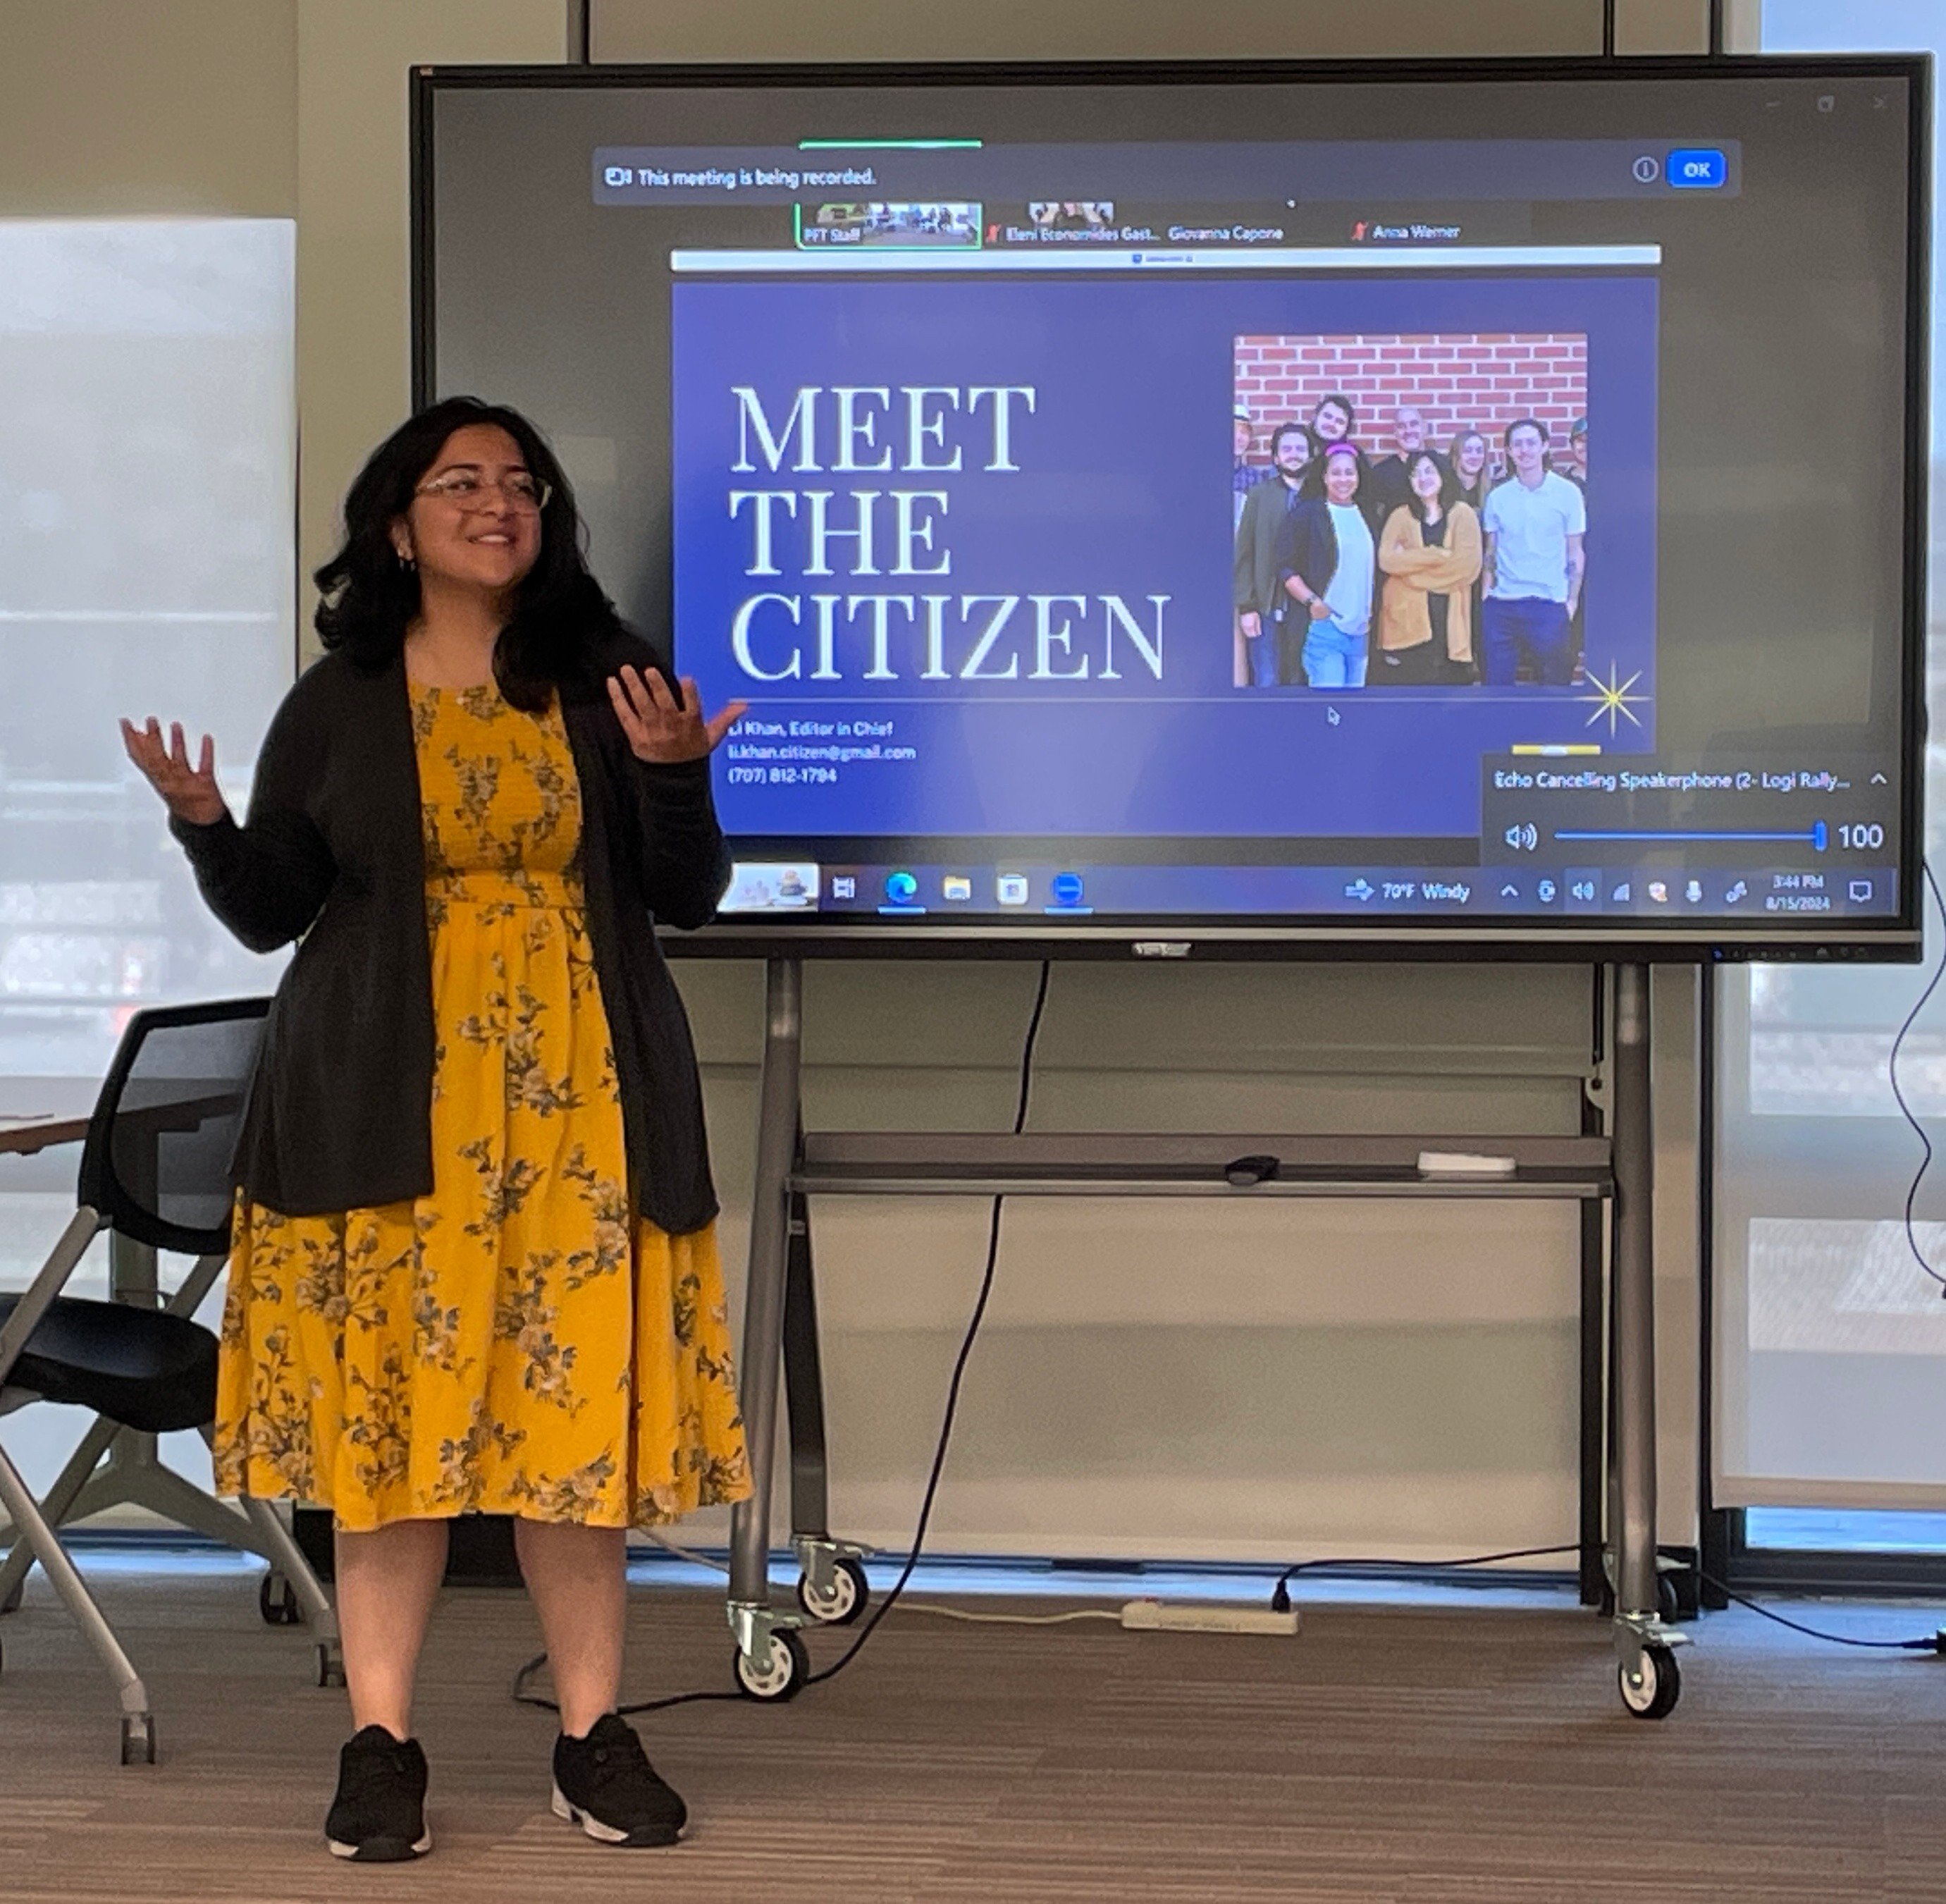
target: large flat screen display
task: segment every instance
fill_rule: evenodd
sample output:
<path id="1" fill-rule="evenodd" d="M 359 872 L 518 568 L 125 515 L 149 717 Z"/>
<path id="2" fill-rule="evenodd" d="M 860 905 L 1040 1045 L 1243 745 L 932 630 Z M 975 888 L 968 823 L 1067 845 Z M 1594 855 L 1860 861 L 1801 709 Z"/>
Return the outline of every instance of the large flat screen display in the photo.
<path id="1" fill-rule="evenodd" d="M 417 380 L 422 399 L 467 391 L 520 407 L 551 437 L 576 487 L 598 575 L 715 706 L 749 703 L 715 760 L 716 798 L 738 862 L 715 942 L 862 951 L 1067 949 L 1165 957 L 1364 950 L 1549 957 L 1910 958 L 1918 948 L 1929 68 L 1887 60 L 1450 66 L 431 71 L 416 88 Z"/>

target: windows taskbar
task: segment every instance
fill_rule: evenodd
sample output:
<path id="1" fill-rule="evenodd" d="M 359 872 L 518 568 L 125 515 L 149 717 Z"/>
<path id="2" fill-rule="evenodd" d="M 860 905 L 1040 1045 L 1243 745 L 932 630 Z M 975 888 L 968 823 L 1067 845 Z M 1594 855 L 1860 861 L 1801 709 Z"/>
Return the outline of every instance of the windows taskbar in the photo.
<path id="1" fill-rule="evenodd" d="M 1283 920 L 1305 916 L 1508 919 L 1599 918 L 1731 926 L 1751 920 L 1768 928 L 1814 926 L 1819 918 L 1892 920 L 1900 910 L 1897 870 L 1891 866 L 1688 867 L 1663 861 L 1636 866 L 1363 867 L 1233 864 L 1166 865 L 1042 861 L 863 862 L 739 857 L 719 919 L 811 914 L 832 920 L 971 919 L 984 923 L 1133 919 Z"/>

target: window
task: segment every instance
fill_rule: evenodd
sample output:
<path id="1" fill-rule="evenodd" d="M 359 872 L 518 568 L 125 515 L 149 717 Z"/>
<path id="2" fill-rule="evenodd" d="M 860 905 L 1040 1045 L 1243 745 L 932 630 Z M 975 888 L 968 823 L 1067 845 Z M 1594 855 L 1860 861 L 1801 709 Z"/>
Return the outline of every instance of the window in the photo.
<path id="1" fill-rule="evenodd" d="M 264 991 L 281 963 L 244 953 L 203 909 L 158 801 L 125 757 L 116 717 L 155 715 L 215 735 L 220 779 L 240 809 L 258 738 L 295 672 L 293 227 L 288 220 L 0 220 L 0 1073 L 12 1098 L 31 1097 L 32 1080 L 98 1080 L 129 1014 L 145 1004 Z M 36 1270 L 73 1207 L 76 1150 L 0 1161 L 0 1286 L 19 1287 Z M 66 1411 L 36 1410 L 10 1438 L 34 1487 L 45 1485 L 77 1431 Z M 77 1294 L 104 1290 L 106 1249 L 97 1249 L 73 1287 Z"/>
<path id="2" fill-rule="evenodd" d="M 1907 969 L 1841 971 L 1776 966 L 1725 975 L 1721 989 L 1716 1237 L 1717 1379 L 1715 1488 L 1719 1504 L 1752 1508 L 1746 1538 L 1767 1547 L 1920 1552 L 1941 1545 L 1938 1516 L 1889 1511 L 1946 1507 L 1946 1305 L 1907 1247 L 1901 1210 L 1920 1148 L 1899 1116 L 1887 1073 L 1892 1037 L 1925 984 L 1926 972 Z M 1821 0 L 1764 0 L 1762 44 L 1766 52 L 1946 50 L 1946 5 L 1939 0 L 1883 0 L 1869 10 L 1833 8 Z M 1929 1122 L 1946 1116 L 1946 1030 L 1935 1008 L 1906 1042 L 1900 1073 L 1908 1102 Z M 1946 746 L 1936 737 L 1928 753 L 1929 810 L 1935 865 L 1946 810 Z M 1935 587 L 1928 661 L 1933 707 L 1946 707 L 1946 633 Z M 1946 1269 L 1946 1222 L 1918 1224 L 1917 1242 L 1934 1266 Z M 1946 399 L 1935 382 L 1934 496 L 1940 496 L 1938 404 Z M 1939 922 L 1929 920 L 1928 961 L 1939 956 Z M 1936 1175 L 1920 1207 L 1939 1208 Z M 1941 574 L 1935 515 L 1934 574 Z"/>

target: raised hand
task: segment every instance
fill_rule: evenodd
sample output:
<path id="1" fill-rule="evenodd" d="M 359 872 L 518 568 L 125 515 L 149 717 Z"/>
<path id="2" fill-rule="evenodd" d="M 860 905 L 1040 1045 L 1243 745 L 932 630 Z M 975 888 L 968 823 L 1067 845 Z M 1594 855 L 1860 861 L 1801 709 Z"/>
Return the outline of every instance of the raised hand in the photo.
<path id="1" fill-rule="evenodd" d="M 164 801 L 171 814 L 190 824 L 207 825 L 222 818 L 228 810 L 215 777 L 213 739 L 206 734 L 202 737 L 197 762 L 192 766 L 188 756 L 184 730 L 180 723 L 172 723 L 165 742 L 158 720 L 151 716 L 141 728 L 124 717 L 119 723 L 128 756 Z"/>
<path id="2" fill-rule="evenodd" d="M 706 722 L 702 716 L 700 694 L 693 677 L 682 678 L 681 706 L 659 672 L 650 669 L 645 675 L 626 665 L 607 682 L 610 699 L 632 752 L 639 760 L 653 764 L 674 764 L 703 758 L 713 750 L 748 708 L 746 701 L 734 701 Z"/>

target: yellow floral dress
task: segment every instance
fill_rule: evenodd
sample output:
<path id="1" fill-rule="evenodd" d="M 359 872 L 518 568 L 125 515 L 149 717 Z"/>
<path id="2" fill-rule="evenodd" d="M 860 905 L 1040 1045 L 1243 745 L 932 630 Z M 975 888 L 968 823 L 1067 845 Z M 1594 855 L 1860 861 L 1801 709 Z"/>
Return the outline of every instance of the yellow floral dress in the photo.
<path id="1" fill-rule="evenodd" d="M 656 1525 L 749 1491 L 714 1227 L 675 1237 L 631 1213 L 616 1073 L 588 938 L 577 857 L 582 812 L 573 759 L 557 706 L 536 716 L 512 708 L 493 687 L 459 691 L 411 688 L 422 800 L 436 1040 L 431 1115 L 435 1182 L 426 1198 L 319 1217 L 293 1217 L 239 1198 L 223 1330 L 215 1454 L 219 1488 L 264 1497 L 295 1494 L 330 1508 L 348 1530 L 474 1510 L 613 1527 Z"/>

